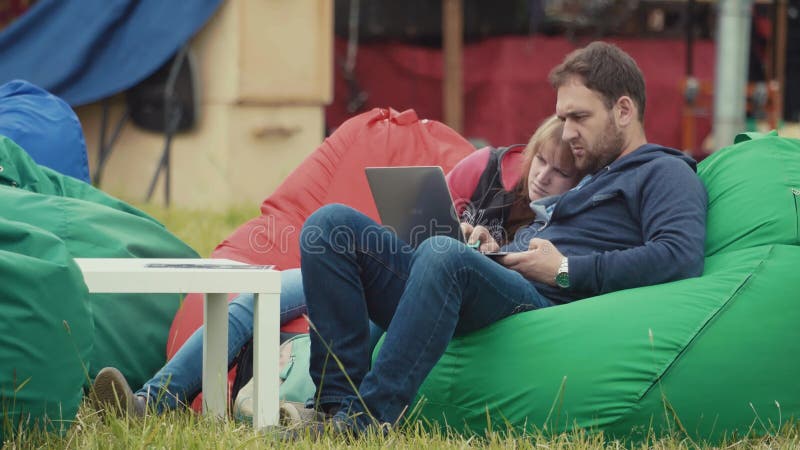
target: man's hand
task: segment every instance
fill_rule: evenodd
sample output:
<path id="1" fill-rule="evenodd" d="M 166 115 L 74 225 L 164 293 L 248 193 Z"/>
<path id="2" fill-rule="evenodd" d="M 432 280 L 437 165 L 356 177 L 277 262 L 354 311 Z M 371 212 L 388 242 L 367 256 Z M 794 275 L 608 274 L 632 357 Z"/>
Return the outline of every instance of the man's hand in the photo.
<path id="1" fill-rule="evenodd" d="M 483 252 L 495 252 L 499 250 L 500 246 L 494 239 L 488 229 L 480 225 L 474 227 L 467 223 L 460 223 L 461 229 L 466 239 L 468 244 L 474 245 L 475 243 L 479 243 L 478 251 Z"/>
<path id="2" fill-rule="evenodd" d="M 562 260 L 563 256 L 550 241 L 538 238 L 530 239 L 528 251 L 513 253 L 498 259 L 501 264 L 508 268 L 518 272 L 527 279 L 542 282 L 552 286 L 556 286 L 555 279 Z"/>

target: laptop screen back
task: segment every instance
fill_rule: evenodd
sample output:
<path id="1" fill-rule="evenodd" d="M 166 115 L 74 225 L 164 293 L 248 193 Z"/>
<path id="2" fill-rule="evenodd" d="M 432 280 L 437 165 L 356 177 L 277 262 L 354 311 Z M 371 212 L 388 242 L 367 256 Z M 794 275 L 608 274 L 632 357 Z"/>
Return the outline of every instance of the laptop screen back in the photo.
<path id="1" fill-rule="evenodd" d="M 459 225 L 458 217 L 441 166 L 415 166 L 413 167 L 373 167 L 364 169 L 382 224 L 391 228 L 402 240 L 415 247 L 430 236 L 439 235 L 449 236 L 460 241 L 464 241 Z"/>

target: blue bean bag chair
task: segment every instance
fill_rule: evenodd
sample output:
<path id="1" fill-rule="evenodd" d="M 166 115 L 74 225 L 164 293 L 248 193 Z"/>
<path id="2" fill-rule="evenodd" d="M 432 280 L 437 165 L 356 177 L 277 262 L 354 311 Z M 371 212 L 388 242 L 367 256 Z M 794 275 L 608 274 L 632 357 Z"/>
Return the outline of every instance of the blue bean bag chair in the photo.
<path id="1" fill-rule="evenodd" d="M 462 432 L 483 434 L 490 430 L 542 430 L 558 432 L 582 429 L 633 440 L 654 433 L 674 432 L 697 440 L 717 441 L 724 436 L 771 432 L 789 418 L 800 418 L 800 279 L 797 275 L 800 245 L 800 141 L 772 134 L 764 136 L 740 135 L 736 144 L 714 154 L 699 164 L 698 173 L 709 193 L 705 270 L 702 277 L 612 293 L 564 305 L 516 315 L 469 335 L 455 338 L 418 393 L 420 402 L 412 417 Z"/>
<path id="2" fill-rule="evenodd" d="M 0 133 L 14 141 L 28 153 L 36 163 L 50 168 L 62 174 L 90 183 L 86 146 L 80 122 L 71 107 L 61 99 L 34 85 L 22 80 L 12 80 L 0 86 Z"/>

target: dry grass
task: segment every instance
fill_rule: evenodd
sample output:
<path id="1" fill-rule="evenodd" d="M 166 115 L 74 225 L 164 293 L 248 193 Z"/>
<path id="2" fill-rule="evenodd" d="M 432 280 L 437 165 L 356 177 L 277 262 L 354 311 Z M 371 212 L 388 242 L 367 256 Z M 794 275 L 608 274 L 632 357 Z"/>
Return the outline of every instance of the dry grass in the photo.
<path id="1" fill-rule="evenodd" d="M 200 256 L 209 257 L 214 248 L 240 225 L 252 218 L 260 214 L 259 205 L 233 207 L 224 211 L 191 210 L 182 208 L 166 208 L 162 206 L 147 204 L 137 204 L 136 206 L 150 214 L 160 221 L 173 233 L 197 251 Z"/>
<path id="2" fill-rule="evenodd" d="M 551 436 L 546 436 L 540 433 L 498 432 L 482 437 L 472 437 L 427 430 L 418 423 L 399 431 L 392 431 L 386 436 L 372 435 L 350 442 L 340 437 L 326 436 L 316 442 L 307 438 L 289 443 L 281 441 L 275 432 L 257 433 L 248 425 L 232 421 L 220 421 L 185 411 L 174 412 L 159 416 L 151 416 L 141 419 L 103 417 L 84 404 L 73 427 L 62 436 L 34 431 L 24 432 L 5 442 L 5 448 L 125 449 L 134 448 L 201 448 L 205 449 L 254 448 L 306 448 L 325 449 L 334 448 L 379 449 L 383 448 L 408 449 L 434 448 L 439 449 L 618 449 L 623 448 L 664 450 L 673 449 L 715 448 L 724 449 L 793 449 L 800 448 L 800 427 L 796 424 L 786 426 L 776 435 L 721 442 L 714 445 L 695 443 L 682 436 L 649 437 L 646 442 L 630 442 L 608 439 L 601 433 L 587 433 L 579 431 Z"/>

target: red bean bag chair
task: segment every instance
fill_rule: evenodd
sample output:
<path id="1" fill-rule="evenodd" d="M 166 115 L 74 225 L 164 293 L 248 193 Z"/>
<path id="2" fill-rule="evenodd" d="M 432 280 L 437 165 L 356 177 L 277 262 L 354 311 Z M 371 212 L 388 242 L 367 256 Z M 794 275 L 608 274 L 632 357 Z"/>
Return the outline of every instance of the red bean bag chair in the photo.
<path id="1" fill-rule="evenodd" d="M 299 267 L 299 234 L 305 219 L 321 206 L 331 203 L 347 204 L 378 220 L 378 216 L 363 169 L 372 166 L 396 166 L 439 165 L 447 172 L 462 159 L 474 151 L 474 147 L 460 135 L 445 125 L 436 121 L 418 118 L 414 110 L 399 111 L 377 108 L 347 120 L 292 172 L 275 191 L 262 203 L 261 214 L 240 226 L 211 253 L 213 258 L 225 258 L 255 264 L 273 264 L 280 270 Z M 197 328 L 202 325 L 202 295 L 190 293 L 177 313 L 170 329 L 167 353 L 170 358 Z M 307 331 L 307 325 L 301 318 L 283 327 L 283 331 Z"/>

